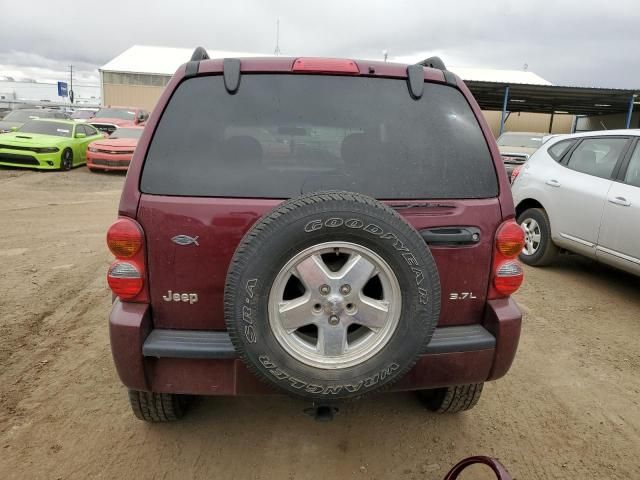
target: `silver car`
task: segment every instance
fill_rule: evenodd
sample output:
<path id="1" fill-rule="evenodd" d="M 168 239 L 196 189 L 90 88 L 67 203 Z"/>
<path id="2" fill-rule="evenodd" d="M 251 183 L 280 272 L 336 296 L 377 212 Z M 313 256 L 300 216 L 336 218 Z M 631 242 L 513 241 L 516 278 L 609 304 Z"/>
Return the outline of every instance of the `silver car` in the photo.
<path id="1" fill-rule="evenodd" d="M 533 154 L 522 168 L 512 187 L 518 223 L 525 229 L 526 244 L 520 256 L 525 264 L 541 266 L 552 262 L 560 248 L 583 255 L 640 276 L 640 130 L 611 130 L 553 137 Z"/>

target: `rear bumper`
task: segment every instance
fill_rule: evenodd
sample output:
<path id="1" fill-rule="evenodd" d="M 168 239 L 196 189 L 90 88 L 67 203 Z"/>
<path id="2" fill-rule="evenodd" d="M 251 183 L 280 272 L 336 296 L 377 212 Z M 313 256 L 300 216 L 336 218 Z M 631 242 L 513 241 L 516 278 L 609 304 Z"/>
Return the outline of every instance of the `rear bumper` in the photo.
<path id="1" fill-rule="evenodd" d="M 115 301 L 109 320 L 111 346 L 115 365 L 122 382 L 130 389 L 170 393 L 213 395 L 240 395 L 274 392 L 255 377 L 238 358 L 226 332 L 153 329 L 148 305 Z M 438 328 L 426 351 L 411 371 L 393 386 L 393 390 L 415 390 L 470 383 L 477 383 L 500 378 L 508 371 L 515 355 L 520 335 L 521 314 L 513 299 L 501 299 L 488 302 L 483 325 L 473 325 Z"/>

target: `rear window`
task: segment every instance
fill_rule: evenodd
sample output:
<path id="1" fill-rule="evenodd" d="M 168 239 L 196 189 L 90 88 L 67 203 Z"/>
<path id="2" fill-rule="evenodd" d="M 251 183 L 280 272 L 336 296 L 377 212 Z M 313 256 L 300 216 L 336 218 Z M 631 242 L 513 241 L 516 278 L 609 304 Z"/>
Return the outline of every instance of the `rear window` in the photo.
<path id="1" fill-rule="evenodd" d="M 102 108 L 95 114 L 94 118 L 113 118 L 127 120 L 135 120 L 135 111 L 122 109 L 110 108 Z"/>
<path id="2" fill-rule="evenodd" d="M 141 191 L 153 194 L 193 196 L 287 198 L 311 191 L 336 189 L 360 192 L 380 199 L 481 198 L 497 196 L 498 188 L 494 165 L 476 118 L 460 92 L 448 86 L 426 83 L 423 97 L 417 101 L 410 98 L 406 81 L 380 78 L 281 74 L 277 75 L 243 75 L 238 92 L 234 96 L 227 93 L 221 76 L 196 77 L 185 81 L 176 89 L 160 120 L 148 150 L 141 181 Z"/>
<path id="3" fill-rule="evenodd" d="M 517 147 L 530 148 L 538 148 L 543 142 L 543 135 L 522 134 L 506 133 L 499 137 L 497 141 L 499 146 Z"/>
<path id="4" fill-rule="evenodd" d="M 561 141 L 553 145 L 547 150 L 551 157 L 556 161 L 560 161 L 566 152 L 572 147 L 576 140 L 574 138 L 573 139 Z"/>

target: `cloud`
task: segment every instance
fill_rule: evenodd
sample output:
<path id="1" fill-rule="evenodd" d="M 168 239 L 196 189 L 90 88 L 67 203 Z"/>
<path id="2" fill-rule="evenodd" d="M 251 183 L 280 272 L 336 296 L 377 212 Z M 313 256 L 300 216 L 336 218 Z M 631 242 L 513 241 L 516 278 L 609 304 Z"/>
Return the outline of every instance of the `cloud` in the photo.
<path id="1" fill-rule="evenodd" d="M 599 1 L 500 1 L 491 3 L 474 1 L 430 2 L 415 0 L 379 1 L 327 0 L 323 1 L 243 0 L 222 3 L 197 0 L 139 2 L 111 0 L 107 6 L 90 12 L 80 8 L 62 8 L 57 2 L 23 0 L 19 8 L 3 9 L 3 25 L 0 31 L 0 70 L 12 66 L 36 74 L 38 67 L 60 73 L 71 63 L 84 75 L 95 75 L 97 68 L 133 44 L 191 47 L 203 45 L 222 50 L 270 53 L 274 52 L 276 19 L 280 19 L 280 48 L 283 55 L 318 55 L 373 58 L 382 58 L 382 50 L 388 50 L 390 58 L 409 57 L 427 51 L 439 52 L 447 63 L 462 66 L 519 69 L 526 63 L 530 70 L 557 84 L 621 87 L 640 87 L 640 62 L 634 61 L 633 47 L 640 43 L 640 11 L 635 0 L 621 0 L 610 6 Z"/>

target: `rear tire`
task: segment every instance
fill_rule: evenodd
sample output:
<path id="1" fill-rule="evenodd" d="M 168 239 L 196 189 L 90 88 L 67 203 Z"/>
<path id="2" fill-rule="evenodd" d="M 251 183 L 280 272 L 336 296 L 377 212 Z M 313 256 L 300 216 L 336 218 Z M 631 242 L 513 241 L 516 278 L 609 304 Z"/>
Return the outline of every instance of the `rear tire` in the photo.
<path id="1" fill-rule="evenodd" d="M 425 390 L 418 392 L 427 409 L 439 413 L 457 413 L 471 409 L 478 403 L 483 389 L 483 383 L 471 384 L 454 386 L 429 390 Z"/>
<path id="2" fill-rule="evenodd" d="M 184 415 L 187 405 L 187 397 L 184 395 L 129 390 L 128 395 L 131 407 L 135 415 L 138 419 L 153 423 L 162 423 L 175 421 L 181 419 Z"/>
<path id="3" fill-rule="evenodd" d="M 559 248 L 553 242 L 551 238 L 551 229 L 548 217 L 544 209 L 540 208 L 531 208 L 524 211 L 517 219 L 517 223 L 521 225 L 525 231 L 525 248 L 519 256 L 520 260 L 527 265 L 536 266 L 546 266 L 553 262 L 557 256 Z M 530 243 L 532 253 L 525 253 L 525 249 L 529 247 Z"/>

